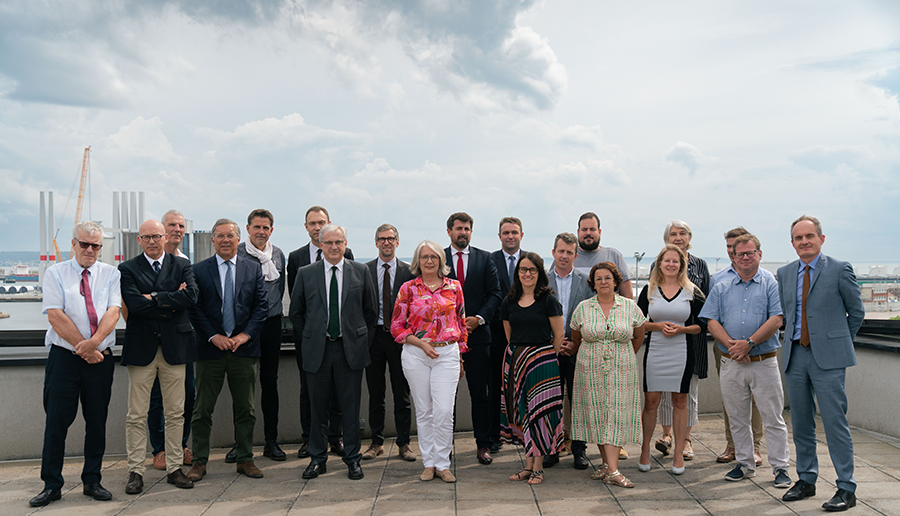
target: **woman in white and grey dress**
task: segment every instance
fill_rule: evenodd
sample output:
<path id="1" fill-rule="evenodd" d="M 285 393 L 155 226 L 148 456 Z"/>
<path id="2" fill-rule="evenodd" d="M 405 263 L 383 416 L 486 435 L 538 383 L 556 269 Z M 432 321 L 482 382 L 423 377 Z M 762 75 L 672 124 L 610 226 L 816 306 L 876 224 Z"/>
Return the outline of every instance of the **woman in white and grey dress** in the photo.
<path id="1" fill-rule="evenodd" d="M 675 450 L 672 471 L 676 475 L 684 472 L 683 446 L 687 428 L 687 395 L 689 391 L 694 364 L 693 349 L 687 342 L 687 335 L 701 333 L 705 328 L 698 318 L 705 296 L 687 277 L 687 255 L 675 245 L 666 245 L 657 257 L 649 284 L 642 290 L 637 304 L 649 319 L 645 326 L 650 335 L 644 358 L 644 385 L 645 399 L 642 415 L 643 438 L 639 469 L 647 472 L 650 468 L 650 448 L 657 418 L 657 412 L 662 392 L 671 392 L 673 407 L 673 429 L 675 441 Z"/>

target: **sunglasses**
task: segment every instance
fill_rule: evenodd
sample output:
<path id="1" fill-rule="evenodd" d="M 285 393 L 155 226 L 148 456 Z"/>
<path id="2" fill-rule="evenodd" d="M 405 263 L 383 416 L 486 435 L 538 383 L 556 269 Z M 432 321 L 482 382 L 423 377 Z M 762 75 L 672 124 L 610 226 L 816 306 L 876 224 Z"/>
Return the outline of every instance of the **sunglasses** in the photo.
<path id="1" fill-rule="evenodd" d="M 82 242 L 76 239 L 75 241 L 77 242 L 81 249 L 85 250 L 89 248 L 89 247 L 93 249 L 94 251 L 98 251 L 102 248 L 102 244 L 101 244 Z"/>

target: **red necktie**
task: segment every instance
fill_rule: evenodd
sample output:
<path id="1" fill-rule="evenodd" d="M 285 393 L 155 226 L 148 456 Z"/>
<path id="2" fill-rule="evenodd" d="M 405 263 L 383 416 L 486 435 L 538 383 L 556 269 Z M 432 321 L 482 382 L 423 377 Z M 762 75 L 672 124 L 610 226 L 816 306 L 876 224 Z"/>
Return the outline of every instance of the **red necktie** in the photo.
<path id="1" fill-rule="evenodd" d="M 81 294 L 84 296 L 90 324 L 91 336 L 94 335 L 98 327 L 98 318 L 93 303 L 91 291 L 89 283 L 89 273 L 88 269 L 83 269 L 81 283 Z"/>
<path id="2" fill-rule="evenodd" d="M 464 278 L 464 274 L 465 268 L 464 270 L 463 253 L 458 251 L 457 255 L 458 259 L 457 264 L 457 269 L 456 274 L 461 288 L 463 288 L 465 279 Z"/>

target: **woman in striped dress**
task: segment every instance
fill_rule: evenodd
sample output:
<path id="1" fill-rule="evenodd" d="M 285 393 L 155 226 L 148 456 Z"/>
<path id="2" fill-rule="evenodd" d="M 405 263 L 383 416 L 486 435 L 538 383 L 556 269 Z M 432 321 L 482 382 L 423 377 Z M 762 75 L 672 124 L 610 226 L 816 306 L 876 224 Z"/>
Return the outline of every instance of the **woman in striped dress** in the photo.
<path id="1" fill-rule="evenodd" d="M 618 471 L 619 448 L 628 443 L 641 443 L 641 391 L 635 354 L 643 341 L 645 317 L 633 300 L 615 294 L 622 277 L 614 263 L 604 262 L 592 266 L 587 282 L 598 295 L 577 305 L 571 319 L 572 341 L 579 347 L 576 366 L 572 415 L 572 440 L 597 443 L 604 463 L 590 476 L 608 484 L 634 488 L 633 483 Z"/>
<path id="2" fill-rule="evenodd" d="M 523 252 L 515 270 L 514 282 L 501 306 L 501 317 L 509 345 L 506 350 L 503 374 L 504 387 L 501 394 L 501 438 L 506 442 L 524 446 L 526 454 L 525 468 L 509 478 L 514 481 L 527 480 L 529 484 L 540 484 L 543 480 L 542 462 L 545 455 L 558 453 L 564 446 L 562 422 L 562 393 L 557 356 L 564 337 L 564 326 L 562 307 L 550 288 L 542 259 L 535 253 Z"/>

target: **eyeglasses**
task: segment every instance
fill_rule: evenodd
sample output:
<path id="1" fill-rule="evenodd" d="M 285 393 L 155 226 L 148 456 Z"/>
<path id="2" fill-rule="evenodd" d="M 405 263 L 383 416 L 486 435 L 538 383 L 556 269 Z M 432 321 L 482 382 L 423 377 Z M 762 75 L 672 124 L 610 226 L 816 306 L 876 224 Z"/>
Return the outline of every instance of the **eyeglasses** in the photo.
<path id="1" fill-rule="evenodd" d="M 524 275 L 529 274 L 534 275 L 538 273 L 538 268 L 534 267 L 520 267 L 519 269 L 519 273 L 520 275 Z"/>
<path id="2" fill-rule="evenodd" d="M 392 242 L 396 240 L 396 238 L 394 237 L 378 237 L 380 238 L 376 238 L 376 243 L 380 244 Z"/>
<path id="3" fill-rule="evenodd" d="M 439 257 L 436 255 L 420 255 L 420 260 L 424 262 L 429 261 L 439 261 Z"/>
<path id="4" fill-rule="evenodd" d="M 322 246 L 325 247 L 336 247 L 342 245 L 347 241 L 343 240 L 336 240 L 334 241 L 327 241 L 321 242 Z"/>
<path id="5" fill-rule="evenodd" d="M 164 235 L 154 234 L 156 235 L 141 235 L 139 236 L 140 240 L 146 243 L 150 242 L 151 240 L 154 242 L 158 242 L 162 239 Z"/>
<path id="6" fill-rule="evenodd" d="M 89 248 L 89 247 L 93 249 L 94 251 L 98 251 L 102 248 L 102 244 L 101 244 L 82 242 L 76 239 L 75 241 L 77 242 L 81 249 L 85 250 Z"/>
<path id="7" fill-rule="evenodd" d="M 757 254 L 758 250 L 755 250 L 751 251 L 738 253 L 734 253 L 735 257 L 738 259 L 742 259 L 746 257 L 751 258 L 755 256 Z"/>

